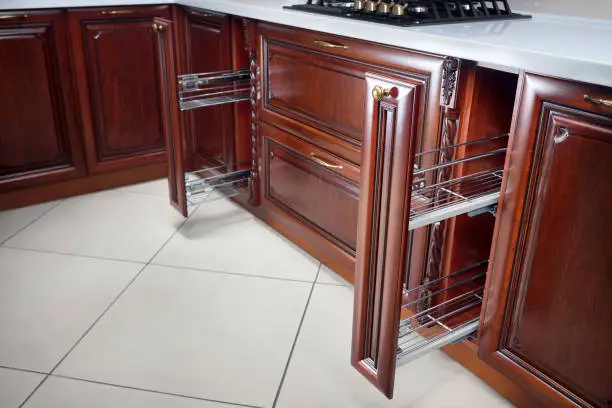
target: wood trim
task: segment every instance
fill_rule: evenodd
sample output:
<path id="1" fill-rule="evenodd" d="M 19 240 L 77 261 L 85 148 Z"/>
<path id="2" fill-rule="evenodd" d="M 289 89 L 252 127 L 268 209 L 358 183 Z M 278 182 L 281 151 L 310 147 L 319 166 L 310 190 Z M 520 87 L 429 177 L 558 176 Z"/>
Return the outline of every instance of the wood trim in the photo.
<path id="1" fill-rule="evenodd" d="M 5 193 L 0 195 L 0 210 L 6 210 L 74 196 L 152 180 L 165 177 L 167 169 L 165 163 L 154 164 L 105 173 L 42 185 L 30 188 L 17 190 Z"/>

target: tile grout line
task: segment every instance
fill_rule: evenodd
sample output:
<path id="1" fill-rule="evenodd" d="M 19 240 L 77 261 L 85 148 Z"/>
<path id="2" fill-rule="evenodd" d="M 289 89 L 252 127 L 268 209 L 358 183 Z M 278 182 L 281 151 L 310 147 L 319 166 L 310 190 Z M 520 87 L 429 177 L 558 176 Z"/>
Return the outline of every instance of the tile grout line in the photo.
<path id="1" fill-rule="evenodd" d="M 29 227 L 44 216 L 56 208 L 63 203 L 66 199 L 60 199 L 58 203 L 45 211 L 14 233 L 5 239 L 1 242 L 0 241 L 0 246 L 4 246 L 4 244 Z"/>
<path id="2" fill-rule="evenodd" d="M 54 372 L 59 366 L 72 352 L 110 309 L 137 279 L 155 257 L 167 244 L 187 221 L 199 208 L 199 205 L 192 213 L 192 214 L 185 218 L 171 235 L 141 268 L 136 274 L 120 292 L 114 299 L 102 312 L 72 346 L 52 369 L 47 373 L 45 377 L 24 400 L 17 408 L 23 408 L 30 399 Z"/>
<path id="3" fill-rule="evenodd" d="M 111 383 L 87 379 L 58 374 L 49 374 L 53 377 L 67 379 L 89 383 L 109 386 L 113 387 L 133 390 L 153 393 L 158 394 L 184 398 L 202 401 L 215 402 L 238 407 L 255 408 L 265 408 L 253 405 L 248 405 L 220 400 L 210 399 L 175 393 L 162 391 L 132 386 L 122 385 Z"/>
<path id="4" fill-rule="evenodd" d="M 47 375 L 48 373 L 40 371 L 33 370 L 20 368 L 16 367 L 0 365 L 0 369 L 4 369 L 16 371 L 32 373 L 37 374 Z"/>
<path id="5" fill-rule="evenodd" d="M 8 245 L 2 245 L 2 248 L 4 248 L 16 250 L 37 252 L 49 254 L 55 254 L 59 255 L 72 256 L 81 258 L 103 260 L 121 262 L 132 263 L 143 264 L 146 262 L 140 261 L 130 260 L 124 259 L 104 257 L 90 255 L 74 254 L 72 253 L 55 251 L 38 249 L 17 247 Z"/>
<path id="6" fill-rule="evenodd" d="M 300 320 L 296 334 L 282 375 L 272 406 L 272 408 L 276 408 L 284 383 L 293 355 L 305 318 L 316 283 L 322 266 L 322 262 L 319 262 L 319 267 L 315 279 L 312 284 L 304 310 Z"/>
<path id="7" fill-rule="evenodd" d="M 172 268 L 176 269 L 196 271 L 201 272 L 205 272 L 219 274 L 225 274 L 239 276 L 256 278 L 277 280 L 290 282 L 309 283 L 317 283 L 316 279 L 318 275 L 318 269 L 314 279 L 314 281 L 303 279 L 304 280 L 279 277 L 260 275 L 255 275 L 238 272 L 234 272 L 217 270 L 200 268 L 179 266 L 172 265 L 159 263 L 150 263 L 154 266 L 159 266 Z M 327 284 L 336 285 L 331 283 L 321 283 L 323 284 Z"/>

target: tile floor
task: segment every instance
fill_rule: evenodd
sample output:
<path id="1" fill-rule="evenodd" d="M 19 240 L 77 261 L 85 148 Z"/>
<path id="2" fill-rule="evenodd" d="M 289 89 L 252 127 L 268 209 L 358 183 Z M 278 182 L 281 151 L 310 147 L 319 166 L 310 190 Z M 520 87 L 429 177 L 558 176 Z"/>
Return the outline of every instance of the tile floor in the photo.
<path id="1" fill-rule="evenodd" d="M 154 407 L 200 408 L 263 407 L 512 407 L 479 379 L 440 352 L 434 352 L 398 370 L 395 399 L 389 402 L 351 368 L 349 360 L 353 289 L 338 276 L 233 203 L 223 200 L 196 207 L 185 221 L 168 204 L 165 180 L 161 180 L 0 213 L 0 408 Z"/>

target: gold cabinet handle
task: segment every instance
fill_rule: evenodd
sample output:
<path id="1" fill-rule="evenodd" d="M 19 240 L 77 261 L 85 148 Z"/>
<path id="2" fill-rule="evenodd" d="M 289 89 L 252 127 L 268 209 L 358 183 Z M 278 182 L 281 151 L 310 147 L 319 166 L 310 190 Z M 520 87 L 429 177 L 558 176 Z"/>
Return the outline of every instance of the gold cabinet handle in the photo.
<path id="1" fill-rule="evenodd" d="M 189 12 L 194 15 L 196 15 L 202 17 L 213 17 L 213 14 L 202 12 L 200 12 L 194 11 L 193 10 Z"/>
<path id="2" fill-rule="evenodd" d="M 373 98 L 377 101 L 381 101 L 382 99 L 391 95 L 391 90 L 387 88 L 383 88 L 383 87 L 376 85 L 372 90 L 372 94 Z"/>
<path id="3" fill-rule="evenodd" d="M 153 22 L 152 27 L 154 31 L 163 32 L 165 30 L 165 26 L 161 24 L 154 23 Z"/>
<path id="4" fill-rule="evenodd" d="M 15 15 L 0 15 L 0 20 L 23 19 L 26 19 L 30 16 L 27 14 L 17 14 Z"/>
<path id="5" fill-rule="evenodd" d="M 315 153 L 310 153 L 310 158 L 316 163 L 324 167 L 328 168 L 341 170 L 344 167 L 341 165 L 337 165 L 329 163 L 317 157 Z"/>
<path id="6" fill-rule="evenodd" d="M 348 49 L 348 46 L 343 44 L 338 44 L 320 40 L 314 40 L 314 44 L 318 46 L 326 48 L 341 49 Z"/>
<path id="7" fill-rule="evenodd" d="M 588 102 L 594 103 L 594 104 L 612 108 L 612 100 L 610 100 L 599 98 L 594 98 L 587 94 L 584 95 L 584 100 Z"/>
<path id="8" fill-rule="evenodd" d="M 106 10 L 102 11 L 102 14 L 105 15 L 119 15 L 132 14 L 136 11 L 129 9 L 120 9 L 118 10 Z"/>

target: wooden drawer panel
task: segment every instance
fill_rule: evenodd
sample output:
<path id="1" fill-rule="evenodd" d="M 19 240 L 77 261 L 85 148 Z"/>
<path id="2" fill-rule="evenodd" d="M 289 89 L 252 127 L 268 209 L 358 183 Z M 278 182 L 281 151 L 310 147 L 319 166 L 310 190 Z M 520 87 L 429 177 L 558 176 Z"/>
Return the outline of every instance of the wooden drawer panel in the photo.
<path id="1" fill-rule="evenodd" d="M 271 126 L 261 124 L 260 128 L 263 136 L 263 154 L 265 158 L 264 179 L 265 199 L 291 216 L 312 229 L 335 245 L 354 256 L 355 250 L 359 188 L 356 181 L 359 177 L 359 168 L 327 152 Z"/>
<path id="2" fill-rule="evenodd" d="M 334 57 L 283 44 L 269 43 L 267 48 L 264 78 L 265 88 L 264 104 L 265 108 L 295 119 L 328 133 L 354 145 L 361 146 L 363 127 L 364 87 L 364 68 L 357 64 L 343 62 Z"/>

